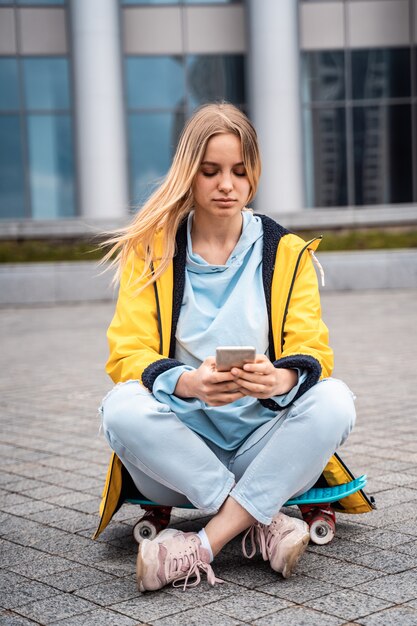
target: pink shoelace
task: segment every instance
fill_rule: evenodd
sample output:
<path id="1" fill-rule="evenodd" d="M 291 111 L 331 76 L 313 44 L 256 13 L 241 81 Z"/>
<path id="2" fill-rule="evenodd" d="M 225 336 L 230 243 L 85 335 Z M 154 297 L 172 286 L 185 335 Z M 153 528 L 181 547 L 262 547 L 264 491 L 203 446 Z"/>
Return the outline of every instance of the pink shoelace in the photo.
<path id="1" fill-rule="evenodd" d="M 259 546 L 260 551 L 264 560 L 268 560 L 264 527 L 264 525 L 257 522 L 250 527 L 249 527 L 242 539 L 242 549 L 243 553 L 246 558 L 253 558 L 256 552 L 257 546 Z M 249 538 L 251 550 L 249 554 L 246 549 L 246 544 L 247 538 Z"/>
<path id="2" fill-rule="evenodd" d="M 171 565 L 169 573 L 169 578 L 175 578 L 172 584 L 172 586 L 177 588 L 182 587 L 184 591 L 189 587 L 196 587 L 201 581 L 201 577 L 200 570 L 206 574 L 208 584 L 209 583 L 212 587 L 217 583 L 225 583 L 222 579 L 216 577 L 210 563 L 203 561 L 200 556 L 200 552 L 197 546 L 195 553 L 191 553 L 179 559 L 174 559 Z M 195 580 L 189 583 L 189 578 L 195 576 Z"/>
<path id="3" fill-rule="evenodd" d="M 263 558 L 265 561 L 269 560 L 268 552 L 274 539 L 275 531 L 277 527 L 274 519 L 269 527 L 268 527 L 258 522 L 252 525 L 246 532 L 242 540 L 242 549 L 243 553 L 246 558 L 251 558 L 255 555 L 257 546 L 258 546 Z M 287 535 L 292 532 L 292 528 L 289 528 L 280 533 L 280 539 L 283 539 Z M 248 555 L 246 548 L 246 540 L 248 536 L 251 543 L 251 551 Z"/>
<path id="4" fill-rule="evenodd" d="M 196 560 L 191 566 L 187 574 L 181 577 L 176 579 L 172 584 L 173 587 L 182 587 L 184 591 L 189 587 L 194 587 L 198 585 L 201 581 L 201 577 L 200 570 L 205 573 L 207 578 L 207 582 L 213 587 L 216 583 L 224 583 L 224 580 L 216 577 L 212 568 L 211 565 L 200 560 Z M 192 576 L 195 576 L 195 580 L 193 582 L 189 582 L 189 578 Z"/>

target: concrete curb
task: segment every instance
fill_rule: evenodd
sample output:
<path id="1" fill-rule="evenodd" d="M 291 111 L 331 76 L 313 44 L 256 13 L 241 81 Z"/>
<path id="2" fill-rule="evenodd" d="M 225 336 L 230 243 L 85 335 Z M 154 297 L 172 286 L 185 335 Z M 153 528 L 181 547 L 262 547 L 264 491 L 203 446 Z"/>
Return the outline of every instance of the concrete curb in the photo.
<path id="1" fill-rule="evenodd" d="M 0 306 L 47 304 L 109 300 L 115 299 L 118 290 L 111 286 L 112 272 L 106 272 L 94 262 L 60 262 L 54 263 L 10 264 L 0 265 Z M 417 250 L 396 250 L 319 253 L 319 258 L 325 272 L 326 282 L 325 290 L 404 289 L 404 288 L 417 289 Z"/>
<path id="2" fill-rule="evenodd" d="M 326 285 L 325 289 L 338 291 L 349 290 L 384 289 L 417 289 L 417 250 L 405 249 L 407 250 L 389 250 L 317 253 L 325 272 Z"/>
<path id="3" fill-rule="evenodd" d="M 96 262 L 88 261 L 84 262 L 72 262 L 9 264 L 0 265 L 0 306 L 15 305 L 49 304 L 111 300 L 116 296 L 117 290 L 111 286 L 112 274 L 103 270 Z"/>
<path id="4" fill-rule="evenodd" d="M 291 212 L 259 211 L 265 213 L 290 230 L 312 230 L 318 233 L 323 229 L 358 228 L 412 227 L 417 225 L 417 204 L 411 205 L 391 205 L 317 209 L 307 209 Z M 20 219 L 21 220 L 4 219 L 0 220 L 0 240 L 51 239 L 81 239 L 94 240 L 98 235 L 101 240 L 104 233 L 110 233 L 115 230 L 126 226 L 132 221 L 133 213 L 117 220 L 105 219 L 91 219 L 79 217 L 64 219 L 42 220 Z"/>

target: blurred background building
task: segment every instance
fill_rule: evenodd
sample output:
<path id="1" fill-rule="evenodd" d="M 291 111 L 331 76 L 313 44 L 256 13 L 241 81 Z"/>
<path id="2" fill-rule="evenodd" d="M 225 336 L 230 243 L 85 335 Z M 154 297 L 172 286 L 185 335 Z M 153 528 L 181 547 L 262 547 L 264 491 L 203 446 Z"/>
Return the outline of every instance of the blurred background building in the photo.
<path id="1" fill-rule="evenodd" d="M 417 0 L 249 0 L 245 2 L 218 0 L 119 0 L 0 0 L 0 218 L 48 220 L 70 218 L 118 220 L 142 203 L 168 167 L 185 119 L 201 103 L 224 99 L 243 108 L 257 126 L 262 150 L 264 171 L 256 207 L 266 213 L 301 211 L 311 208 L 393 207 L 417 204 Z"/>

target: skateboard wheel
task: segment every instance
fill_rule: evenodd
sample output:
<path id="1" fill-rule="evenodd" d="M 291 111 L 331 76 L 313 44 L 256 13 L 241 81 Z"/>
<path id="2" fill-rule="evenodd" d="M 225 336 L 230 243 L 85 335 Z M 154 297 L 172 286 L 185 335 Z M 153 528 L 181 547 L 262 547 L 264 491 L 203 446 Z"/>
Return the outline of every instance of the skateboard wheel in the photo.
<path id="1" fill-rule="evenodd" d="M 137 522 L 133 529 L 133 535 L 136 542 L 140 544 L 143 539 L 153 540 L 158 533 L 156 526 L 148 520 L 141 520 Z"/>
<path id="2" fill-rule="evenodd" d="M 325 519 L 317 519 L 311 523 L 310 528 L 310 538 L 312 542 L 318 545 L 324 545 L 331 542 L 335 535 L 335 528 L 333 523 Z"/>

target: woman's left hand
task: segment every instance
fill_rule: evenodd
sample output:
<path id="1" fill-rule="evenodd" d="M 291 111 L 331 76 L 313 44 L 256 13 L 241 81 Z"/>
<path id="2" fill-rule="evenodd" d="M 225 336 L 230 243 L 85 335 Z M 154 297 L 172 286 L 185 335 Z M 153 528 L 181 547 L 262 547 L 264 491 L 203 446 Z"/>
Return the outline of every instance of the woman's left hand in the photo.
<path id="1" fill-rule="evenodd" d="M 292 369 L 276 368 L 266 356 L 262 354 L 257 354 L 254 363 L 248 363 L 244 365 L 242 369 L 236 367 L 232 368 L 231 373 L 235 378 L 236 382 L 245 394 L 260 399 L 265 399 L 280 395 L 287 393 L 297 384 L 298 378 L 298 372 Z"/>

